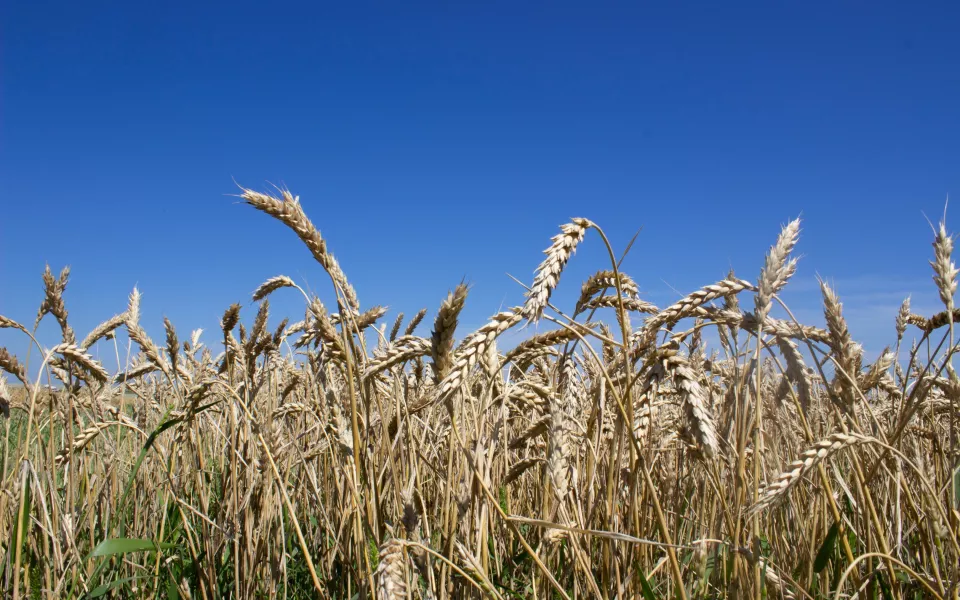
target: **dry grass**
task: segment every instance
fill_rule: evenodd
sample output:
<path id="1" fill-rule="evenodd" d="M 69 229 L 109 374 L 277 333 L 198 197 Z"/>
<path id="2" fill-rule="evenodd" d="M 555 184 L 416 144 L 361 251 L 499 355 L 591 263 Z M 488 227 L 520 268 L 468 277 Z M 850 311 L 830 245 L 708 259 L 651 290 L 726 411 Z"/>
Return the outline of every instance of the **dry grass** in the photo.
<path id="1" fill-rule="evenodd" d="M 69 270 L 43 273 L 44 296 L 33 330 L 7 314 L 0 323 L 36 347 L 29 364 L 0 347 L 0 407 L 5 414 L 0 496 L 0 588 L 12 599 L 97 597 L 286 598 L 849 598 L 956 598 L 960 573 L 955 420 L 960 381 L 953 368 L 956 273 L 952 241 L 943 225 L 934 231 L 933 279 L 945 310 L 935 315 L 913 315 L 908 299 L 895 318 L 896 342 L 871 365 L 849 333 L 838 294 L 822 283 L 826 330 L 769 316 L 796 267 L 799 220 L 783 227 L 755 284 L 730 275 L 661 310 L 640 298 L 638 284 L 611 263 L 586 280 L 570 313 L 549 304 L 563 269 L 590 228 L 607 245 L 602 229 L 586 219 L 573 219 L 551 242 L 522 306 L 496 314 L 478 331 L 456 334 L 468 287 L 461 284 L 437 303 L 432 332 L 416 335 L 426 310 L 407 323 L 380 306 L 365 308 L 296 197 L 243 191 L 245 201 L 291 228 L 330 276 L 335 312 L 284 275 L 268 279 L 252 294 L 260 309 L 251 323 L 241 323 L 238 303 L 227 309 L 215 336 L 183 338 L 166 319 L 162 344 L 153 341 L 139 322 L 139 292 L 133 290 L 127 311 L 103 322 L 78 344 L 65 308 Z M 304 295 L 304 319 L 272 323 L 267 297 L 280 292 Z M 506 350 L 497 345 L 509 329 L 540 318 L 556 325 Z M 37 322 L 49 315 L 58 322 L 63 341 L 49 350 L 33 339 Z M 111 374 L 90 353 L 96 344 L 125 366 Z"/>

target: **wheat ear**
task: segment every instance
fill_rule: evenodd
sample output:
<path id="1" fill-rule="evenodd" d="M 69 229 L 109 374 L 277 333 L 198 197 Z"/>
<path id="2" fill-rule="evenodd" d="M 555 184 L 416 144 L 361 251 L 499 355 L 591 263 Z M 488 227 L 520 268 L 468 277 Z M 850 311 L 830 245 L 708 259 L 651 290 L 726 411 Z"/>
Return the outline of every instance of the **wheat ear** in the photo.
<path id="1" fill-rule="evenodd" d="M 297 287 L 296 283 L 290 278 L 284 275 L 279 275 L 266 280 L 252 293 L 252 300 L 256 302 L 260 301 L 279 289 L 286 287 Z"/>
<path id="2" fill-rule="evenodd" d="M 376 600 L 407 600 L 407 589 L 404 563 L 403 544 L 395 538 L 391 538 L 379 548 L 379 563 L 374 574 L 377 588 L 376 593 Z"/>
<path id="3" fill-rule="evenodd" d="M 573 218 L 570 223 L 561 226 L 561 233 L 553 237 L 551 246 L 545 251 L 546 257 L 536 270 L 533 284 L 526 295 L 527 299 L 522 310 L 524 318 L 534 321 L 540 318 L 559 279 L 562 271 L 579 244 L 583 240 L 587 230 L 595 225 L 590 221 L 582 218 Z"/>
<path id="4" fill-rule="evenodd" d="M 446 298 L 442 302 L 434 322 L 430 352 L 433 360 L 435 379 L 438 382 L 444 379 L 449 373 L 452 367 L 454 340 L 455 331 L 458 323 L 458 317 L 465 304 L 468 288 L 465 284 L 461 282 L 453 291 L 449 292 Z"/>
<path id="5" fill-rule="evenodd" d="M 767 254 L 764 267 L 762 268 L 757 287 L 758 291 L 756 298 L 756 317 L 762 322 L 771 309 L 773 296 L 780 291 L 796 270 L 797 258 L 787 260 L 798 239 L 801 220 L 797 219 L 783 227 L 776 243 Z"/>
<path id="6" fill-rule="evenodd" d="M 843 449 L 856 445 L 873 442 L 873 438 L 856 434 L 849 434 L 837 432 L 818 442 L 804 452 L 799 459 L 795 460 L 772 482 L 767 485 L 761 492 L 759 500 L 748 509 L 748 513 L 752 514 L 770 507 L 785 499 L 802 478 L 820 463 Z"/>
<path id="7" fill-rule="evenodd" d="M 327 250 L 325 242 L 320 233 L 308 218 L 300 205 L 299 198 L 295 197 L 287 190 L 279 190 L 283 199 L 242 188 L 241 197 L 251 206 L 276 218 L 293 230 L 331 277 L 335 284 L 342 292 L 348 307 L 356 311 L 359 311 L 359 303 L 354 289 L 347 279 L 335 257 Z"/>

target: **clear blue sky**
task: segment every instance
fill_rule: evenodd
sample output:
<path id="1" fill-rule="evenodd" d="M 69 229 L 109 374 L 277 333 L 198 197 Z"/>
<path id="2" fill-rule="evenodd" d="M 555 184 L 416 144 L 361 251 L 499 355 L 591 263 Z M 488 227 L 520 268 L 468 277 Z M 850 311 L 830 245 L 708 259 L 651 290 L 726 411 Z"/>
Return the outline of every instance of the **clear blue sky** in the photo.
<path id="1" fill-rule="evenodd" d="M 753 280 L 782 223 L 802 213 L 801 267 L 786 297 L 805 321 L 820 322 L 815 274 L 833 280 L 846 305 L 853 332 L 875 353 L 892 335 L 892 314 L 907 293 L 921 312 L 938 310 L 929 267 L 932 235 L 923 215 L 939 218 L 948 194 L 960 194 L 960 6 L 955 3 L 538 3 L 229 3 L 47 2 L 4 2 L 0 12 L 0 314 L 31 323 L 42 296 L 42 266 L 73 266 L 66 304 L 80 334 L 122 309 L 134 284 L 144 292 L 143 323 L 159 337 L 163 314 L 172 318 L 184 339 L 195 326 L 212 330 L 226 305 L 243 300 L 264 278 L 283 273 L 327 294 L 327 280 L 293 234 L 271 219 L 235 202 L 233 180 L 256 189 L 283 183 L 299 195 L 367 306 L 380 303 L 411 314 L 424 305 L 433 311 L 448 289 L 464 278 L 473 284 L 464 321 L 473 328 L 501 306 L 519 303 L 523 292 L 505 273 L 528 281 L 558 225 L 577 215 L 599 222 L 620 249 L 644 226 L 624 269 L 638 280 L 648 299 L 662 305 L 735 269 Z M 569 308 L 583 278 L 607 264 L 598 239 L 588 239 L 562 280 L 557 300 Z M 275 312 L 298 318 L 302 303 L 290 294 L 276 297 Z M 47 344 L 57 342 L 53 320 L 43 330 Z M 0 332 L 0 343 L 23 348 L 9 332 Z"/>

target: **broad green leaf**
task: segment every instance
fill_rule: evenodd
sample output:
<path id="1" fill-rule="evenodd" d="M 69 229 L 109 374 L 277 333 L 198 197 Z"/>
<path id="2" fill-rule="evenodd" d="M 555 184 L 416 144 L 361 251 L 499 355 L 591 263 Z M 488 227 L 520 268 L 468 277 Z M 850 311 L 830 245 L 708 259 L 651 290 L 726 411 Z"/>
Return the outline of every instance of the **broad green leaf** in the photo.
<path id="1" fill-rule="evenodd" d="M 953 476 L 954 500 L 955 504 L 954 509 L 960 509 L 960 467 L 954 471 Z"/>
<path id="2" fill-rule="evenodd" d="M 877 580 L 884 600 L 893 600 L 893 598 L 889 587 L 886 582 L 886 578 L 885 578 L 883 573 L 878 573 Z"/>
<path id="3" fill-rule="evenodd" d="M 644 574 L 642 569 L 638 569 L 637 572 L 640 581 L 642 594 L 643 594 L 644 600 L 658 600 L 650 584 Z"/>
<path id="4" fill-rule="evenodd" d="M 103 541 L 92 551 L 91 556 L 109 556 L 134 552 L 147 551 L 155 551 L 159 549 L 168 549 L 177 548 L 177 544 L 165 543 L 157 543 L 148 539 L 124 538 L 115 538 Z"/>
<path id="5" fill-rule="evenodd" d="M 140 576 L 126 577 L 97 587 L 90 591 L 86 598 L 91 599 L 100 597 L 118 587 L 136 580 L 146 578 L 149 576 Z"/>
<path id="6" fill-rule="evenodd" d="M 839 522 L 835 522 L 831 527 L 821 545 L 814 562 L 814 571 L 819 574 L 827 565 L 833 555 L 839 531 Z"/>

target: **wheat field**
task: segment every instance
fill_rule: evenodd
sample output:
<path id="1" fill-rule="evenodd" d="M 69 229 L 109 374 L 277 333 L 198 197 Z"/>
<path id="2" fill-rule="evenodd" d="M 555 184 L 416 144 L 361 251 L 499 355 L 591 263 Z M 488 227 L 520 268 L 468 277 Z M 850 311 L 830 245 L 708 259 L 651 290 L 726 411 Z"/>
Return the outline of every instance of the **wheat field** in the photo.
<path id="1" fill-rule="evenodd" d="M 128 308 L 81 337 L 68 321 L 68 271 L 44 273 L 45 297 L 36 315 L 0 315 L 0 328 L 19 330 L 30 357 L 0 349 L 3 452 L 0 479 L 0 589 L 9 598 L 315 598 L 346 599 L 553 598 L 957 599 L 960 571 L 956 415 L 960 381 L 952 366 L 957 270 L 952 260 L 953 240 L 941 223 L 933 236 L 932 277 L 944 309 L 933 315 L 913 315 L 907 298 L 890 328 L 890 346 L 871 364 L 848 330 L 839 296 L 821 281 L 825 328 L 798 323 L 779 296 L 796 270 L 799 220 L 777 231 L 756 281 L 732 273 L 661 309 L 644 300 L 599 226 L 583 217 L 570 220 L 550 242 L 521 305 L 498 313 L 473 333 L 457 329 L 470 290 L 462 283 L 409 319 L 361 299 L 297 199 L 284 189 L 272 195 L 243 189 L 242 200 L 291 229 L 328 275 L 337 306 L 327 306 L 288 276 L 271 277 L 252 293 L 260 308 L 252 322 L 240 323 L 238 304 L 226 308 L 216 333 L 185 335 L 165 320 L 165 339 L 151 339 L 140 322 L 138 290 L 130 294 Z M 611 260 L 585 281 L 575 306 L 552 306 L 551 294 L 580 243 L 604 246 Z M 305 312 L 281 319 L 269 312 L 271 294 L 302 295 Z M 34 339 L 41 319 L 57 320 L 63 340 L 47 349 Z M 505 331 L 538 323 L 514 348 L 497 343 Z M 90 354 L 95 344 L 124 367 L 112 373 Z"/>

